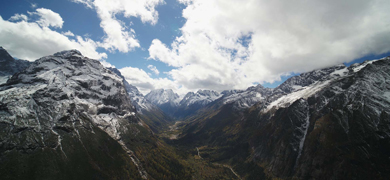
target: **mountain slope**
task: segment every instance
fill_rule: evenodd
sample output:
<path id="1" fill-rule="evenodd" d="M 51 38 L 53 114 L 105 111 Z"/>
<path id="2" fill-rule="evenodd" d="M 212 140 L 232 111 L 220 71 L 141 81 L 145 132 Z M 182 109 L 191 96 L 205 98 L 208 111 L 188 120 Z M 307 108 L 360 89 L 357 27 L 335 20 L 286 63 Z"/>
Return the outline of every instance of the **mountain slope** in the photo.
<path id="1" fill-rule="evenodd" d="M 389 96 L 390 88 L 390 57 L 375 61 L 369 61 L 349 67 L 341 66 L 336 66 L 307 73 L 292 78 L 273 90 L 262 93 L 262 99 L 249 109 L 237 111 L 233 102 L 220 106 L 213 104 L 215 108 L 194 119 L 184 127 L 183 132 L 176 143 L 187 146 L 204 147 L 199 150 L 203 157 L 213 162 L 221 162 L 230 164 L 240 176 L 246 179 L 258 179 L 261 174 L 256 175 L 252 169 L 263 172 L 269 177 L 288 179 L 292 178 L 305 179 L 388 179 L 390 175 L 388 171 L 390 162 L 388 150 L 390 146 L 390 100 Z"/>
<path id="2" fill-rule="evenodd" d="M 303 89 L 292 93 L 279 99 L 267 106 L 258 106 L 252 112 L 249 119 L 258 123 L 258 131 L 251 141 L 254 151 L 254 161 L 261 162 L 271 175 L 282 177 L 289 177 L 294 176 L 299 178 L 320 179 L 373 179 L 388 179 L 390 175 L 386 172 L 389 167 L 389 153 L 384 150 L 390 147 L 389 109 L 390 101 L 386 96 L 390 89 L 390 66 L 389 57 L 378 61 L 371 61 L 355 66 L 338 70 L 336 77 L 325 79 Z M 336 73 L 328 75 L 329 78 Z"/>
<path id="3" fill-rule="evenodd" d="M 12 76 L 6 84 L 0 85 L 0 125 L 2 130 L 0 136 L 0 172 L 5 179 L 189 179 L 187 170 L 166 145 L 155 137 L 149 127 L 136 116 L 136 112 L 125 89 L 121 78 L 102 66 L 99 61 L 88 59 L 75 50 L 59 52 L 39 59 L 26 69 Z M 158 152 L 159 156 L 152 156 Z"/>
<path id="4" fill-rule="evenodd" d="M 6 83 L 7 80 L 14 74 L 21 71 L 26 68 L 30 65 L 30 62 L 29 61 L 21 60 L 16 60 L 2 47 L 0 47 L 0 84 Z"/>
<path id="5" fill-rule="evenodd" d="M 157 106 L 164 112 L 169 115 L 173 115 L 176 110 L 178 105 L 179 105 L 180 98 L 178 94 L 174 93 L 173 90 L 169 89 L 165 90 L 166 89 L 155 89 L 157 90 L 153 90 L 146 95 L 145 98 L 146 99 L 153 104 Z"/>
<path id="6" fill-rule="evenodd" d="M 195 93 L 191 92 L 187 93 L 184 97 L 180 102 L 180 105 L 184 106 L 188 106 L 187 107 L 194 104 L 199 105 L 203 105 L 203 106 L 221 97 L 219 93 L 215 91 L 209 90 L 199 90 Z"/>
<path id="7" fill-rule="evenodd" d="M 127 82 L 118 69 L 114 68 L 109 68 L 110 70 L 122 78 L 122 81 L 124 85 L 126 90 L 130 97 L 132 103 L 135 107 L 137 111 L 137 116 L 141 118 L 153 131 L 157 133 L 159 130 L 168 128 L 169 125 L 173 123 L 173 119 L 156 106 L 149 102 L 137 88 Z"/>
<path id="8" fill-rule="evenodd" d="M 196 115 L 197 111 L 202 108 L 206 106 L 208 104 L 222 97 L 218 92 L 210 90 L 198 90 L 196 93 L 192 92 L 187 93 L 184 97 L 180 102 L 173 116 L 178 119 L 184 119 L 190 116 Z"/>

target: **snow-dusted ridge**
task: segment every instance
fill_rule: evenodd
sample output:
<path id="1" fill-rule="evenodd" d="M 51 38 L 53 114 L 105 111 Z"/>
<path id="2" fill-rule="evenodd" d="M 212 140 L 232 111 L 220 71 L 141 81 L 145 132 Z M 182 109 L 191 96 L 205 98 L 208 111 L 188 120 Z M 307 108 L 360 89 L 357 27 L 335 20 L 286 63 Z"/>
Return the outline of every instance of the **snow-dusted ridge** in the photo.
<path id="1" fill-rule="evenodd" d="M 351 174 L 356 174 L 353 178 L 358 179 L 364 176 L 372 178 L 376 174 L 383 174 L 388 179 L 389 175 L 387 171 L 389 164 L 388 153 L 382 150 L 389 146 L 390 134 L 389 119 L 390 109 L 390 56 L 379 60 L 367 61 L 347 67 L 341 65 L 308 72 L 292 78 L 273 90 L 272 94 L 267 97 L 263 102 L 256 105 L 248 111 L 248 115 L 243 117 L 243 121 L 251 122 L 258 122 L 258 126 L 253 129 L 260 133 L 253 139 L 254 158 L 259 163 L 267 164 L 264 170 L 281 177 L 292 177 L 300 179 L 307 177 L 318 179 L 326 177 L 331 174 L 332 178 L 341 179 L 351 179 Z M 335 165 L 344 171 L 334 172 Z M 354 162 L 350 161 L 350 154 L 354 154 Z M 328 160 L 329 164 L 324 166 L 323 162 Z M 358 168 L 362 169 L 358 173 L 354 172 Z M 362 162 L 359 166 L 355 162 Z M 373 161 L 374 156 L 377 160 Z"/>
<path id="2" fill-rule="evenodd" d="M 266 108 L 261 111 L 266 112 L 270 110 L 288 106 L 301 98 L 306 99 L 327 87 L 333 83 L 344 78 L 354 75 L 369 65 L 377 61 L 384 60 L 388 60 L 388 58 L 383 58 L 378 60 L 366 61 L 360 64 L 355 64 L 348 67 L 343 64 L 336 65 L 331 67 L 315 70 L 296 76 L 290 78 L 274 89 L 268 88 L 264 88 L 263 86 L 259 85 L 251 87 L 245 90 L 231 90 L 223 91 L 219 97 L 207 103 L 215 101 L 220 101 L 224 104 L 233 104 L 233 108 L 237 110 L 244 110 L 260 102 L 266 105 Z M 182 102 L 186 101 L 191 102 L 196 100 L 187 100 L 188 97 L 196 97 L 194 93 L 188 93 L 186 97 L 183 98 Z"/>
<path id="3" fill-rule="evenodd" d="M 225 95 L 221 98 L 223 104 L 233 104 L 233 107 L 238 110 L 242 110 L 250 107 L 261 101 L 264 101 L 268 95 L 272 92 L 272 89 L 268 88 L 264 88 L 261 84 L 256 86 L 250 87 L 245 90 L 237 90 L 225 91 L 221 93 Z"/>
<path id="4" fill-rule="evenodd" d="M 102 66 L 99 61 L 90 59 L 82 56 L 80 52 L 76 50 L 58 52 L 53 55 L 44 57 L 37 60 L 30 66 L 21 72 L 16 74 L 4 84 L 0 86 L 0 123 L 11 125 L 16 128 L 24 130 L 32 130 L 39 133 L 42 136 L 38 142 L 33 141 L 28 143 L 45 144 L 47 134 L 51 134 L 57 137 L 58 141 L 55 149 L 60 148 L 66 158 L 66 152 L 62 147 L 62 139 L 61 134 L 57 132 L 60 129 L 65 129 L 80 136 L 77 130 L 78 127 L 88 126 L 88 122 L 84 119 L 92 120 L 93 124 L 104 131 L 110 136 L 121 144 L 123 149 L 127 152 L 137 167 L 142 177 L 147 180 L 147 174 L 143 169 L 137 158 L 127 146 L 122 141 L 122 135 L 130 132 L 136 135 L 140 131 L 136 128 L 127 129 L 129 123 L 147 127 L 142 121 L 135 116 L 135 108 L 131 105 L 129 97 L 123 85 L 122 78 Z M 16 134 L 10 134 L 11 137 Z"/>
<path id="5" fill-rule="evenodd" d="M 172 89 L 155 89 L 157 90 L 153 90 L 146 95 L 145 98 L 149 100 L 152 103 L 156 105 L 160 105 L 168 103 L 172 105 L 173 106 L 177 106 L 180 100 L 180 98 L 178 94 L 174 93 Z"/>
<path id="6" fill-rule="evenodd" d="M 187 93 L 180 102 L 180 105 L 183 106 L 189 106 L 194 104 L 198 104 L 203 106 L 218 99 L 222 97 L 223 95 L 218 93 L 218 92 L 210 90 L 198 90 L 196 93 L 192 92 Z"/>
<path id="7" fill-rule="evenodd" d="M 274 91 L 280 91 L 281 87 L 285 88 L 286 86 L 291 88 L 284 92 L 288 92 L 274 101 L 268 101 L 269 105 L 262 112 L 266 112 L 273 108 L 277 109 L 281 107 L 286 107 L 301 98 L 306 99 L 327 87 L 331 84 L 337 81 L 354 75 L 369 65 L 377 61 L 384 61 L 389 59 L 388 57 L 377 60 L 367 61 L 360 64 L 357 63 L 347 67 L 343 65 L 339 65 L 328 68 L 317 70 L 304 74 L 300 76 L 295 76 L 298 78 L 303 76 L 306 80 L 312 77 L 307 74 L 314 74 L 316 77 L 316 74 L 321 74 L 320 78 L 312 78 L 311 82 L 311 83 L 305 86 L 299 86 L 297 82 L 291 83 L 287 81 L 275 89 Z"/>
<path id="8" fill-rule="evenodd" d="M 262 112 L 266 112 L 272 109 L 277 109 L 281 107 L 285 107 L 291 104 L 301 98 L 306 99 L 320 91 L 334 82 L 358 72 L 370 64 L 378 60 L 371 61 L 366 61 L 360 64 L 355 64 L 347 68 L 344 64 L 337 65 L 330 67 L 316 70 L 301 74 L 301 75 L 292 77 L 274 89 L 268 88 L 264 88 L 263 86 L 259 85 L 251 87 L 245 90 L 234 90 L 224 91 L 221 93 L 209 90 L 200 90 L 196 93 L 192 92 L 187 93 L 178 104 L 178 98 L 172 90 L 166 90 L 160 89 L 151 91 L 146 97 L 151 103 L 158 105 L 169 103 L 174 107 L 180 106 L 182 108 L 197 104 L 203 106 L 215 101 L 220 101 L 224 104 L 233 104 L 233 107 L 237 110 L 244 110 L 260 102 L 262 102 L 268 106 Z"/>
<path id="9" fill-rule="evenodd" d="M 129 94 L 132 103 L 136 108 L 137 112 L 142 114 L 144 110 L 145 111 L 149 111 L 157 107 L 150 103 L 138 89 L 137 87 L 132 85 L 127 82 L 118 69 L 114 68 L 107 68 L 122 78 L 122 81 L 128 94 Z"/>
<path id="10" fill-rule="evenodd" d="M 9 78 L 14 74 L 21 71 L 26 68 L 31 64 L 31 62 L 24 60 L 17 60 L 12 57 L 4 48 L 0 47 L 0 84 L 2 84 L 6 83 Z"/>

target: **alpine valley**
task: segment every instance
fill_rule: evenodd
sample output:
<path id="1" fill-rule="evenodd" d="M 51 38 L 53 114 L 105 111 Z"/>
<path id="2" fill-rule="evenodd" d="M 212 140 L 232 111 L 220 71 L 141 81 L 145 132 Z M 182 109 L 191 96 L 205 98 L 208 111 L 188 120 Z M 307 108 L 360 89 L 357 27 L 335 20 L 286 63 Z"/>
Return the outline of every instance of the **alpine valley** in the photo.
<path id="1" fill-rule="evenodd" d="M 85 57 L 77 50 L 62 51 L 30 62 L 13 58 L 4 48 L 0 48 L 0 175 L 2 179 L 159 179 L 322 179 L 390 179 L 390 57 L 354 64 L 348 67 L 342 64 L 301 74 L 290 78 L 276 88 L 266 88 L 261 85 L 250 87 L 244 90 L 227 90 L 220 92 L 205 90 L 189 92 L 182 98 L 171 89 L 156 89 L 145 95 L 126 81 L 119 70 L 105 67 L 98 61 Z"/>

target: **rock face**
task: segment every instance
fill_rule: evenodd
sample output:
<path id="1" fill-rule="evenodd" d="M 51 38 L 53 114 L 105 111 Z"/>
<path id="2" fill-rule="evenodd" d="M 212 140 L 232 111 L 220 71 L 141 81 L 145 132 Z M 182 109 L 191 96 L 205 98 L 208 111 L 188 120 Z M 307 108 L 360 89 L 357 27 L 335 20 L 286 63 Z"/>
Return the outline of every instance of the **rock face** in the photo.
<path id="1" fill-rule="evenodd" d="M 219 93 L 215 91 L 209 90 L 199 90 L 195 93 L 191 92 L 187 93 L 184 97 L 180 102 L 180 105 L 183 106 L 198 105 L 202 105 L 202 106 L 206 105 L 211 102 L 221 97 Z"/>
<path id="2" fill-rule="evenodd" d="M 157 106 L 166 113 L 170 115 L 173 115 L 179 105 L 180 99 L 179 95 L 173 92 L 174 91 L 170 89 L 164 90 L 166 89 L 156 89 L 158 90 L 153 90 L 146 95 L 145 97 L 148 101 Z"/>
<path id="3" fill-rule="evenodd" d="M 29 61 L 21 60 L 15 60 L 4 48 L 0 47 L 0 84 L 3 84 L 14 74 L 21 71 L 26 68 L 30 65 L 30 62 Z"/>
<path id="4" fill-rule="evenodd" d="M 195 150 L 199 157 L 210 162 L 208 166 L 220 166 L 229 168 L 236 176 L 245 179 L 264 179 L 269 178 L 292 179 L 390 179 L 390 65 L 390 57 L 348 66 L 341 65 L 317 70 L 292 77 L 275 89 L 265 88 L 259 85 L 243 90 L 229 90 L 221 93 L 205 90 L 187 94 L 182 100 L 171 90 L 154 90 L 144 98 L 137 88 L 127 83 L 116 69 L 109 70 L 103 67 L 99 61 L 88 59 L 75 50 L 61 52 L 39 59 L 26 68 L 12 63 L 14 59 L 4 50 L 0 48 L 1 63 L 14 68 L 2 69 L 1 73 L 14 75 L 4 84 L 0 84 L 0 172 L 2 179 L 189 179 L 194 178 L 191 167 L 176 158 L 186 156 L 184 152 L 180 157 L 169 147 L 154 135 L 163 124 L 170 122 L 159 108 L 164 108 L 173 115 L 191 120 L 181 124 L 182 134 L 175 140 L 169 140 L 178 147 L 184 147 Z"/>
<path id="5" fill-rule="evenodd" d="M 184 97 L 180 102 L 173 116 L 178 119 L 184 119 L 197 113 L 197 111 L 201 109 L 210 103 L 222 97 L 222 95 L 215 91 L 209 90 L 198 90 L 196 93 L 192 92 L 187 93 Z"/>
<path id="6" fill-rule="evenodd" d="M 265 100 L 265 96 L 266 97 L 274 91 L 268 88 L 265 88 L 260 85 L 250 87 L 245 90 L 227 90 L 220 93 L 210 90 L 199 90 L 195 93 L 193 92 L 189 92 L 180 100 L 179 96 L 171 90 L 165 90 L 161 89 L 152 91 L 144 97 L 154 104 L 159 107 L 165 112 L 176 119 L 181 120 L 200 114 L 212 106 L 214 106 L 217 104 L 217 108 L 227 104 L 233 104 L 234 109 L 238 111 L 243 111 L 247 109 L 260 101 Z M 215 107 L 212 109 L 216 109 Z"/>
<path id="7" fill-rule="evenodd" d="M 205 146 L 202 157 L 207 157 L 212 161 L 230 162 L 231 166 L 243 177 L 256 179 L 250 169 L 256 168 L 270 178 L 327 179 L 389 179 L 390 157 L 389 149 L 390 145 L 390 58 L 366 62 L 348 67 L 341 65 L 309 72 L 291 78 L 275 89 L 269 89 L 258 87 L 257 90 L 246 92 L 258 92 L 261 97 L 247 110 L 238 108 L 241 101 L 233 101 L 233 103 L 220 103 L 246 91 L 223 91 L 224 96 L 207 107 L 210 111 L 188 123 L 178 141 L 182 145 L 194 144 L 198 147 Z M 241 167 L 247 167 L 252 163 L 257 165 L 244 169 Z"/>
<path id="8" fill-rule="evenodd" d="M 122 78 L 122 81 L 128 94 L 129 94 L 132 104 L 135 106 L 138 113 L 142 113 L 143 111 L 147 111 L 153 109 L 154 107 L 154 105 L 149 102 L 149 101 L 145 99 L 143 94 L 138 90 L 138 88 L 128 83 L 122 75 L 118 69 L 114 68 L 107 68 Z"/>
<path id="9" fill-rule="evenodd" d="M 26 69 L 12 76 L 6 84 L 0 85 L 0 174 L 6 179 L 152 179 L 161 177 L 155 171 L 180 177 L 180 173 L 176 169 L 183 165 L 173 162 L 164 169 L 153 169 L 155 162 L 163 163 L 169 159 L 169 155 L 161 155 L 166 158 L 159 161 L 154 159 L 160 157 L 151 157 L 149 153 L 154 153 L 155 149 L 161 148 L 157 139 L 146 124 L 136 116 L 136 111 L 126 91 L 121 78 L 101 65 L 99 61 L 88 59 L 75 50 L 57 53 L 37 60 Z M 143 163 L 151 165 L 145 167 Z"/>
<path id="10" fill-rule="evenodd" d="M 227 91 L 221 93 L 225 95 L 221 98 L 221 102 L 223 105 L 228 104 L 232 104 L 234 109 L 240 111 L 244 110 L 252 106 L 261 101 L 264 101 L 268 95 L 269 96 L 273 91 L 273 90 L 269 88 L 264 88 L 262 85 L 258 84 L 260 85 L 249 87 L 249 88 L 245 90 L 241 90 Z"/>
<path id="11" fill-rule="evenodd" d="M 390 148 L 390 116 L 390 99 L 388 95 L 390 91 L 390 58 L 375 61 L 368 61 L 356 66 L 338 68 L 328 75 L 305 87 L 280 98 L 266 107 L 256 107 L 262 109 L 263 117 L 272 116 L 268 118 L 255 118 L 260 122 L 264 122 L 259 125 L 259 134 L 253 138 L 254 157 L 255 161 L 266 163 L 266 169 L 273 175 L 281 177 L 294 177 L 312 179 L 388 179 L 390 175 L 387 170 L 390 166 L 389 152 L 384 149 Z M 270 107 L 277 108 L 276 112 L 272 112 Z M 258 109 L 253 112 L 258 114 Z"/>
<path id="12" fill-rule="evenodd" d="M 128 94 L 130 97 L 132 103 L 135 107 L 137 112 L 137 116 L 145 122 L 153 131 L 157 133 L 160 130 L 168 127 L 168 125 L 172 123 L 173 119 L 162 111 L 160 108 L 153 104 L 148 101 L 144 96 L 138 89 L 138 88 L 128 83 L 117 68 L 107 68 L 122 78 L 122 81 Z"/>

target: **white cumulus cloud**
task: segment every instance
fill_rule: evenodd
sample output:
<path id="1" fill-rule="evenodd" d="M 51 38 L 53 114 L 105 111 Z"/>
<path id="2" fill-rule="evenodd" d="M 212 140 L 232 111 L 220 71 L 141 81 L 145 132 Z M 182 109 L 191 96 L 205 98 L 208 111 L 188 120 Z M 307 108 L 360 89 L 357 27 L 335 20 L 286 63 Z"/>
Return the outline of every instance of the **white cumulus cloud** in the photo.
<path id="1" fill-rule="evenodd" d="M 64 22 L 61 16 L 57 13 L 52 11 L 52 10 L 44 8 L 39 8 L 35 10 L 37 11 L 35 12 L 28 12 L 29 15 L 37 15 L 39 16 L 39 20 L 36 21 L 37 23 L 43 27 L 48 27 L 50 26 L 56 28 L 62 28 Z"/>
<path id="2" fill-rule="evenodd" d="M 66 36 L 72 36 L 70 37 L 76 36 L 70 31 L 65 32 L 61 33 Z"/>
<path id="3" fill-rule="evenodd" d="M 121 73 L 129 83 L 135 86 L 145 95 L 150 92 L 150 90 L 163 88 L 164 89 L 171 89 L 181 94 L 187 93 L 187 89 L 180 88 L 177 82 L 175 82 L 167 78 L 155 78 L 157 79 L 152 78 L 143 70 L 138 68 L 132 67 L 125 67 L 118 70 L 121 72 Z"/>
<path id="4" fill-rule="evenodd" d="M 22 14 L 16 14 L 12 16 L 8 19 L 11 21 L 27 21 L 28 19 L 28 17 L 26 15 Z"/>
<path id="5" fill-rule="evenodd" d="M 149 23 L 153 25 L 157 23 L 158 19 L 158 13 L 155 9 L 156 6 L 163 3 L 163 0 L 113 0 L 71 0 L 74 2 L 84 4 L 87 8 L 95 9 L 101 21 L 100 25 L 106 35 L 102 43 L 98 44 L 101 46 L 110 51 L 117 50 L 121 52 L 128 52 L 141 46 L 136 38 L 136 33 L 133 29 L 129 27 L 130 24 L 126 25 L 126 23 L 116 18 L 117 15 L 122 15 L 126 18 L 132 17 L 136 17 L 140 18 L 143 23 Z"/>
<path id="6" fill-rule="evenodd" d="M 43 56 L 50 55 L 60 51 L 72 49 L 78 49 L 85 56 L 95 59 L 107 58 L 107 54 L 97 52 L 98 43 L 89 38 L 85 38 L 73 34 L 75 38 L 70 39 L 66 35 L 70 35 L 70 31 L 66 32 L 65 35 L 49 28 L 52 27 L 56 27 L 61 28 L 63 23 L 62 19 L 59 14 L 47 9 L 43 10 L 42 7 L 35 12 L 29 13 L 30 17 L 39 14 L 40 18 L 34 22 L 29 22 L 25 20 L 27 16 L 22 14 L 18 14 L 11 17 L 23 17 L 12 19 L 17 22 L 4 20 L 0 15 L 0 41 L 3 47 L 15 57 L 32 61 Z M 19 21 L 15 20 L 19 19 Z"/>
<path id="7" fill-rule="evenodd" d="M 159 71 L 156 67 L 157 66 L 149 65 L 147 66 L 148 68 L 149 69 L 154 73 L 157 75 L 159 75 L 160 72 Z"/>
<path id="8" fill-rule="evenodd" d="M 30 3 L 31 8 L 35 9 L 37 7 L 37 3 Z"/>
<path id="9" fill-rule="evenodd" d="M 93 7 L 93 0 L 70 0 L 73 2 L 83 4 L 88 8 L 92 9 Z"/>
<path id="10" fill-rule="evenodd" d="M 242 89 L 254 83 L 272 82 L 276 80 L 280 80 L 280 76 L 295 72 L 298 73 L 346 62 L 372 54 L 382 54 L 390 51 L 390 12 L 387 7 L 390 7 L 390 1 L 380 0 L 368 1 L 364 0 L 322 1 L 318 0 L 308 1 L 304 0 L 290 1 L 244 0 L 240 1 L 232 0 L 178 0 L 187 6 L 183 11 L 183 16 L 187 21 L 181 29 L 182 35 L 176 38 L 169 46 L 155 38 L 149 48 L 150 59 L 158 60 L 176 68 L 168 73 L 174 81 L 189 89 L 201 88 L 219 90 L 237 88 Z"/>

